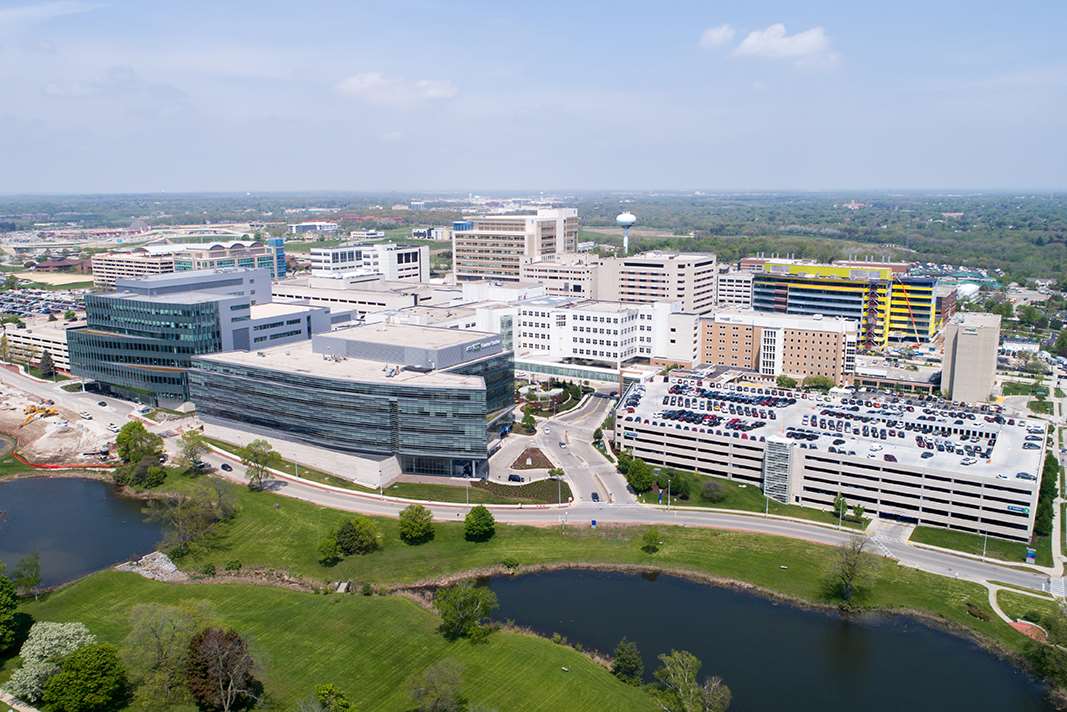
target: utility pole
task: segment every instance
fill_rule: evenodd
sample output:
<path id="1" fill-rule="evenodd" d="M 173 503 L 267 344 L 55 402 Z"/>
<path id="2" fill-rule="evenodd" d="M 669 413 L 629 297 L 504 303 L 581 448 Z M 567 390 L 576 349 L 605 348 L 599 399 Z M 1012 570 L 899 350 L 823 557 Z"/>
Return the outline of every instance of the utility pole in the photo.
<path id="1" fill-rule="evenodd" d="M 670 509 L 671 495 L 671 481 L 672 480 L 668 479 L 668 488 L 667 503 L 667 507 L 668 511 Z"/>

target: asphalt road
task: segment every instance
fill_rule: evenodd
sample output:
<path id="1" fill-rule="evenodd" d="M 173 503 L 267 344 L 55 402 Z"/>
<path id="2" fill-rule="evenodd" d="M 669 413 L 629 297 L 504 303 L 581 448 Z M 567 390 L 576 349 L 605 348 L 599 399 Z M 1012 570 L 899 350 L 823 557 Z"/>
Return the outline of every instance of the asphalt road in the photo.
<path id="1" fill-rule="evenodd" d="M 599 523 L 706 527 L 789 537 L 832 546 L 840 545 L 854 535 L 850 532 L 804 522 L 757 515 L 708 510 L 694 511 L 636 504 L 625 488 L 625 482 L 590 444 L 592 431 L 601 423 L 610 406 L 610 399 L 593 397 L 579 409 L 549 423 L 550 432 L 537 435 L 539 445 L 547 448 L 567 472 L 577 493 L 600 492 L 602 501 L 596 504 L 583 498 L 567 506 L 545 505 L 526 507 L 490 505 L 497 520 L 507 524 L 591 526 L 594 519 Z M 1049 576 L 1035 571 L 991 563 L 949 553 L 920 548 L 891 538 L 875 539 L 872 551 L 892 557 L 901 564 L 945 576 L 981 582 L 993 580 L 1038 590 L 1049 591 Z M 396 516 L 409 502 L 278 477 L 270 485 L 277 493 L 335 509 L 382 516 Z M 41 397 L 54 399 L 57 403 L 76 412 L 84 409 L 121 426 L 133 409 L 129 404 L 113 399 L 63 391 L 56 384 L 38 382 L 0 369 L 0 380 Z M 216 467 L 218 474 L 238 482 L 246 482 L 240 463 L 212 452 L 204 459 Z M 468 510 L 468 505 L 425 503 L 439 520 L 461 520 Z M 168 451 L 175 454 L 176 438 L 167 438 Z M 219 466 L 226 461 L 233 471 L 224 473 Z M 174 426 L 149 426 L 158 432 Z M 102 400 L 109 404 L 103 408 L 95 404 Z M 561 439 L 568 447 L 558 446 Z"/>

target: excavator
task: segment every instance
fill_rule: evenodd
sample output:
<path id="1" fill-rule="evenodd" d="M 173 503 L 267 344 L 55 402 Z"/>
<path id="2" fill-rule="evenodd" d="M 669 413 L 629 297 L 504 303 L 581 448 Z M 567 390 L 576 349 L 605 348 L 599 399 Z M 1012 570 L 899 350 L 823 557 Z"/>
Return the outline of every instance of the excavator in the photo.
<path id="1" fill-rule="evenodd" d="M 25 426 L 37 418 L 44 418 L 58 415 L 58 410 L 52 406 L 41 406 L 34 404 L 29 404 L 24 409 L 25 418 L 21 424 L 20 428 Z"/>

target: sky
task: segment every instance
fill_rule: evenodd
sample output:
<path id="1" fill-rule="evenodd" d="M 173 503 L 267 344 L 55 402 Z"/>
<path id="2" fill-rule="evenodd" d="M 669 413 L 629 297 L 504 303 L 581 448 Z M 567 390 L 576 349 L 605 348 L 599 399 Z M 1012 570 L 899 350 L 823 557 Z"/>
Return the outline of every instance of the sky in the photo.
<path id="1" fill-rule="evenodd" d="M 0 0 L 0 193 L 36 193 L 333 190 L 399 191 L 622 190 L 1065 190 L 1067 184 L 1067 3 L 1056 1 L 759 2 L 497 1 L 279 2 L 144 2 L 73 0 Z"/>

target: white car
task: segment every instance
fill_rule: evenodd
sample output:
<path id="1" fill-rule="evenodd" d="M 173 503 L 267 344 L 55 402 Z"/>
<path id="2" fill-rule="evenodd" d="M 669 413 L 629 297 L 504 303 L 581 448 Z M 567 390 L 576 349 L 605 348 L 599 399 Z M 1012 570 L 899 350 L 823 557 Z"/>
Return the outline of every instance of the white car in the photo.
<path id="1" fill-rule="evenodd" d="M 551 434 L 551 432 L 550 428 L 546 426 L 544 429 L 543 433 L 547 435 Z"/>
<path id="2" fill-rule="evenodd" d="M 107 425 L 107 429 L 112 432 L 116 433 L 120 430 L 118 426 L 114 423 L 110 423 Z"/>
<path id="3" fill-rule="evenodd" d="M 88 412 L 86 411 L 81 411 L 79 414 L 80 417 L 85 420 L 91 420 L 93 416 Z"/>
<path id="4" fill-rule="evenodd" d="M 567 446 L 565 442 L 561 441 L 559 443 L 559 447 L 565 449 L 566 449 Z"/>

